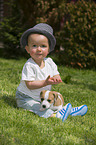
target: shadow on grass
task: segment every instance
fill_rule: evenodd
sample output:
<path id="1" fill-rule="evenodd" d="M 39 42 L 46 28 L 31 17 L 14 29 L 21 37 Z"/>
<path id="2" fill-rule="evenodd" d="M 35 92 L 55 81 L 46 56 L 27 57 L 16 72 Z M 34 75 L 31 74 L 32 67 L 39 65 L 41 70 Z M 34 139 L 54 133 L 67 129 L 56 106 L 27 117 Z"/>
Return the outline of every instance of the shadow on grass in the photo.
<path id="1" fill-rule="evenodd" d="M 16 100 L 14 96 L 8 96 L 4 95 L 2 98 L 5 102 L 6 103 L 10 106 L 15 107 L 13 108 L 17 108 Z"/>
<path id="2" fill-rule="evenodd" d="M 95 91 L 96 91 L 96 85 L 95 84 L 91 84 L 90 86 L 89 84 L 89 89 Z"/>
<path id="3" fill-rule="evenodd" d="M 79 82 L 71 80 L 70 80 L 69 84 L 75 85 L 79 85 L 77 86 L 82 85 L 85 87 L 83 88 L 89 88 L 91 90 L 96 91 L 96 84 L 90 84 Z"/>

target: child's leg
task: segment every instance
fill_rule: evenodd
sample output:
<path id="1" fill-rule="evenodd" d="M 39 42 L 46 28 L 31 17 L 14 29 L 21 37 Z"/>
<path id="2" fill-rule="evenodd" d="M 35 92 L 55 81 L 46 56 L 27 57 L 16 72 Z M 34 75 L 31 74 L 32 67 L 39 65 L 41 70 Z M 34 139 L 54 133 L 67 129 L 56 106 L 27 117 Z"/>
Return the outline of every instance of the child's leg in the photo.
<path id="1" fill-rule="evenodd" d="M 32 112 L 33 112 L 41 117 L 47 118 L 51 116 L 51 115 L 55 112 L 50 109 L 46 109 L 45 111 L 40 111 L 41 106 L 40 102 L 34 100 L 27 95 L 24 94 L 18 91 L 16 93 L 17 106 L 21 108 L 23 108 Z"/>

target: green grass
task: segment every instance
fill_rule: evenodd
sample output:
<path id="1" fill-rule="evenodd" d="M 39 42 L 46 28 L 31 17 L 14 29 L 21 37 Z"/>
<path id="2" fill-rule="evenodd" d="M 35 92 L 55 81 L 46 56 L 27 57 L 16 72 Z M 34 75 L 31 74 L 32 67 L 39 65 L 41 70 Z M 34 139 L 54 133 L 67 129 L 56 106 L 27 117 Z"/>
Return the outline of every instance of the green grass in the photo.
<path id="1" fill-rule="evenodd" d="M 58 84 L 59 85 L 54 85 L 52 89 L 58 91 L 64 96 L 65 104 L 69 102 L 74 106 L 78 106 L 84 104 L 88 105 L 88 111 L 86 115 L 82 117 L 78 116 L 74 117 L 69 116 L 67 120 L 63 123 L 60 119 L 54 118 L 49 118 L 47 119 L 38 117 L 38 116 L 28 111 L 21 109 L 16 108 L 15 95 L 16 89 L 19 84 L 21 76 L 22 67 L 26 61 L 26 59 L 15 60 L 11 60 L 0 58 L 0 145 L 95 145 L 96 143 L 96 71 L 94 70 L 81 70 L 69 68 L 62 66 L 58 66 L 59 71 L 61 75 L 61 77 L 63 81 L 67 80 L 66 83 Z"/>

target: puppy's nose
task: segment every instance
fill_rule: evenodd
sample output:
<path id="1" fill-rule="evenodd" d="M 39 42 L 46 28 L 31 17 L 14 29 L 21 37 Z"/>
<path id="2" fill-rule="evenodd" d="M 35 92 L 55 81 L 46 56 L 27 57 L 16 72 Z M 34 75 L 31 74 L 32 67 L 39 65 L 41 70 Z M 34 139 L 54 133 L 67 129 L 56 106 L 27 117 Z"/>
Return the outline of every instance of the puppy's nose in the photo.
<path id="1" fill-rule="evenodd" d="M 46 105 L 42 105 L 43 108 L 46 108 Z"/>

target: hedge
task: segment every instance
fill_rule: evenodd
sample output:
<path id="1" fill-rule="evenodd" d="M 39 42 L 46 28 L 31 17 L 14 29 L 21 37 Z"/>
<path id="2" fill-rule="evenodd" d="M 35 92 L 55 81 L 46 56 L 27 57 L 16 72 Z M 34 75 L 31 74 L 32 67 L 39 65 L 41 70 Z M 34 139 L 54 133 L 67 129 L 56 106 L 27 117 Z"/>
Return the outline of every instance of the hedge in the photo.
<path id="1" fill-rule="evenodd" d="M 74 66 L 74 67 L 89 68 L 95 67 L 96 69 L 96 3 L 92 2 L 87 2 L 83 0 L 79 1 L 76 3 L 63 3 L 59 8 L 60 14 L 61 12 L 61 17 L 64 18 L 64 25 L 63 25 L 61 30 L 56 34 L 57 42 L 60 45 L 64 48 L 64 51 L 60 53 L 59 58 L 60 62 L 64 64 Z"/>
<path id="2" fill-rule="evenodd" d="M 11 10 L 12 14 L 11 15 L 5 18 L 4 19 L 2 23 L 1 21 L 1 27 L 0 25 L 1 30 L 0 35 L 0 39 L 3 43 L 4 45 L 3 52 L 3 56 L 8 58 L 12 58 L 14 57 L 16 58 L 24 53 L 24 49 L 23 51 L 22 48 L 20 46 L 20 38 L 24 29 L 24 27 L 22 23 L 21 14 L 19 9 L 15 1 L 12 3 L 10 3 L 10 8 L 11 6 L 12 12 Z M 7 3 L 8 4 L 9 6 L 9 3 Z"/>

